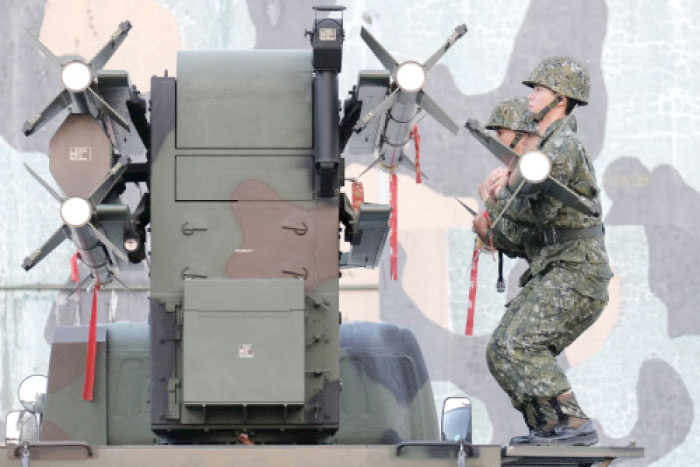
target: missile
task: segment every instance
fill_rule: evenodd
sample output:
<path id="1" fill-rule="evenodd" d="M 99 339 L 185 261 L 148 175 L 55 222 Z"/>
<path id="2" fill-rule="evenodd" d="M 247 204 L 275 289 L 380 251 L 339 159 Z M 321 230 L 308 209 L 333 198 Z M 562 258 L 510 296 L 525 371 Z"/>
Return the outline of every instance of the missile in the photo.
<path id="1" fill-rule="evenodd" d="M 501 162 L 512 170 L 507 186 L 513 191 L 513 197 L 519 194 L 529 194 L 533 195 L 539 192 L 548 192 L 562 201 L 566 207 L 570 207 L 588 215 L 600 217 L 600 206 L 579 194 L 555 178 L 551 176 L 551 161 L 547 155 L 540 150 L 530 151 L 521 156 L 488 134 L 481 126 L 477 120 L 471 119 L 466 122 L 465 126 L 475 138 Z M 539 142 L 540 149 L 544 142 Z M 565 127 L 566 122 L 560 128 Z"/>
<path id="2" fill-rule="evenodd" d="M 25 123 L 21 131 L 28 137 L 62 111 L 70 107 L 70 112 L 49 142 L 49 168 L 60 189 L 55 189 L 25 163 L 26 170 L 60 204 L 60 213 L 63 223 L 41 246 L 24 259 L 22 266 L 28 272 L 67 238 L 75 245 L 81 260 L 89 270 L 95 284 L 107 284 L 113 279 L 125 286 L 117 277 L 120 262 L 138 262 L 142 259 L 143 239 L 136 227 L 138 223 L 126 205 L 112 203 L 112 189 L 122 181 L 130 166 L 130 159 L 114 151 L 111 122 L 115 122 L 128 132 L 130 128 L 129 122 L 115 111 L 99 93 L 98 74 L 124 40 L 132 25 L 124 20 L 99 52 L 89 61 L 78 59 L 62 62 L 43 44 L 31 35 L 40 51 L 59 66 L 64 89 L 52 100 L 46 108 Z M 123 249 L 112 241 L 100 221 L 122 221 L 124 228 Z"/>
<path id="3" fill-rule="evenodd" d="M 374 119 L 384 117 L 384 125 L 382 129 L 376 159 L 365 171 L 378 164 L 389 171 L 402 164 L 416 170 L 415 164 L 404 154 L 404 149 L 409 140 L 410 129 L 421 109 L 433 117 L 453 134 L 458 133 L 459 127 L 449 116 L 423 89 L 429 71 L 455 42 L 468 32 L 464 23 L 456 28 L 443 45 L 422 64 L 411 59 L 400 63 L 363 27 L 361 31 L 361 37 L 381 63 L 391 74 L 392 82 L 390 87 L 391 91 L 377 106 L 363 113 L 355 125 L 354 131 L 360 133 Z"/>
<path id="4" fill-rule="evenodd" d="M 116 183 L 121 179 L 128 167 L 128 161 L 124 164 L 118 161 L 100 185 L 86 198 L 79 196 L 67 196 L 57 191 L 52 187 L 25 163 L 25 168 L 30 174 L 60 205 L 60 214 L 64 224 L 52 234 L 47 241 L 30 255 L 24 259 L 22 266 L 27 272 L 31 269 L 50 253 L 66 239 L 70 239 L 76 246 L 82 262 L 87 266 L 91 275 L 97 284 L 106 284 L 116 277 L 117 263 L 117 257 L 126 263 L 130 262 L 128 256 L 118 247 L 97 227 L 92 223 L 94 218 L 99 217 L 100 211 L 107 211 L 114 207 L 100 204 L 107 196 Z M 128 206 L 123 206 L 125 217 L 129 217 Z"/>
<path id="5" fill-rule="evenodd" d="M 27 32 L 44 56 L 52 60 L 60 68 L 60 78 L 64 88 L 43 110 L 24 123 L 22 130 L 26 137 L 30 135 L 63 110 L 70 107 L 73 114 L 92 114 L 95 118 L 99 114 L 106 115 L 126 130 L 131 131 L 128 122 L 113 109 L 93 88 L 97 72 L 101 70 L 124 40 L 132 26 L 129 21 L 123 21 L 102 48 L 89 62 L 82 59 L 76 59 L 63 62 L 52 53 L 50 49 L 43 44 L 35 37 L 31 33 Z"/>

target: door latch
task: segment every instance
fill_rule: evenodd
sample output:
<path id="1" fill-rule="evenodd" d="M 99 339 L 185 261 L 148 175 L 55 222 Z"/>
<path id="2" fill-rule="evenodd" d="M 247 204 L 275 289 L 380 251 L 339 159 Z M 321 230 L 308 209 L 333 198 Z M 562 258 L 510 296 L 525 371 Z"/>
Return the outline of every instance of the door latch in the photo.
<path id="1" fill-rule="evenodd" d="M 186 222 L 182 224 L 181 228 L 181 232 L 185 235 L 189 236 L 194 234 L 195 232 L 200 231 L 205 231 L 209 230 L 205 227 L 190 226 L 189 222 Z"/>

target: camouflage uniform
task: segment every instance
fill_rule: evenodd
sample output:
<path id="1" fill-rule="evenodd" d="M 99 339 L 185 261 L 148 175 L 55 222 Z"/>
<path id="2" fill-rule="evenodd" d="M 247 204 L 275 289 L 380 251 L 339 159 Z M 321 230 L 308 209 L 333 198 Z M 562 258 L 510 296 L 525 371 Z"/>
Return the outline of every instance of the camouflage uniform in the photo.
<path id="1" fill-rule="evenodd" d="M 523 134 L 528 133 L 538 134 L 537 127 L 534 121 L 525 118 L 528 114 L 527 110 L 528 104 L 527 99 L 523 97 L 512 97 L 498 104 L 492 112 L 484 128 L 492 130 L 506 129 L 518 132 L 518 134 L 511 144 L 511 150 L 515 147 Z M 520 257 L 527 258 L 521 238 L 510 239 L 505 233 L 524 229 L 522 225 L 512 225 L 512 221 L 507 218 L 502 218 L 499 224 L 504 224 L 505 228 L 494 229 L 491 234 L 494 247 L 510 257 Z M 492 222 L 501 210 L 497 212 L 490 212 Z"/>
<path id="2" fill-rule="evenodd" d="M 523 118 L 527 113 L 528 101 L 525 97 L 511 97 L 497 105 L 492 112 L 485 126 L 486 129 L 495 130 L 502 128 L 512 130 L 518 132 L 533 133 L 538 134 L 537 128 L 535 124 Z"/>
<path id="3" fill-rule="evenodd" d="M 508 216 L 503 216 L 495 228 L 491 231 L 493 242 L 495 248 L 502 251 L 511 257 L 520 257 L 529 259 L 524 245 L 537 245 L 542 235 L 538 225 L 533 225 L 529 223 L 520 221 L 518 222 L 514 221 Z M 489 200 L 486 204 L 489 215 L 492 223 L 500 214 L 506 203 L 495 203 Z M 571 116 L 568 120 L 567 129 L 574 133 L 576 133 L 577 125 L 575 117 Z M 532 115 L 528 112 L 523 112 L 521 115 L 523 119 L 529 120 Z M 521 279 L 525 282 L 530 273 L 530 269 L 528 269 Z M 510 196 L 502 192 L 499 197 L 507 199 L 506 196 Z M 551 134 L 550 131 L 545 134 Z M 524 282 L 519 285 L 523 286 Z"/>
<path id="4" fill-rule="evenodd" d="M 562 201 L 545 192 L 532 197 L 516 196 L 494 230 L 494 243 L 506 242 L 521 247 L 531 266 L 521 278 L 522 288 L 518 295 L 506 305 L 506 312 L 486 348 L 489 370 L 511 398 L 514 407 L 523 413 L 528 425 L 532 429 L 564 420 L 569 416 L 587 418 L 573 396 L 568 401 L 557 401 L 557 396 L 570 390 L 571 386 L 555 358 L 599 317 L 608 300 L 607 286 L 612 275 L 609 265 L 603 237 L 584 238 L 546 245 L 542 234 L 545 229 L 573 229 L 590 227 L 599 224 L 600 220 L 563 205 Z M 570 124 L 558 131 L 565 120 L 558 120 L 550 125 L 543 136 L 543 150 L 552 160 L 552 176 L 587 198 L 598 202 L 599 194 L 593 166 L 575 132 L 575 125 Z M 504 208 L 512 193 L 506 186 L 499 194 L 497 202 L 487 201 L 486 206 L 493 221 Z M 587 98 L 587 88 L 585 94 L 575 96 Z"/>

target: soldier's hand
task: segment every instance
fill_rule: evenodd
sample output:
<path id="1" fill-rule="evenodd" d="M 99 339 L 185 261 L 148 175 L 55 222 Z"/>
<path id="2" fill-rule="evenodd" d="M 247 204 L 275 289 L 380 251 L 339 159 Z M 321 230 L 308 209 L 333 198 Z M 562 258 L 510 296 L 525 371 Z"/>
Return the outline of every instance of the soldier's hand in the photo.
<path id="1" fill-rule="evenodd" d="M 498 197 L 498 195 L 503 188 L 508 184 L 510 173 L 507 169 L 503 168 L 503 169 L 493 183 L 491 193 L 495 201 Z"/>
<path id="2" fill-rule="evenodd" d="M 497 200 L 497 196 L 498 192 L 496 190 L 504 177 L 507 184 L 508 176 L 508 170 L 504 167 L 498 167 L 491 172 L 481 186 L 479 191 L 480 195 L 485 202 L 489 196 L 495 203 Z M 482 196 L 482 187 L 485 192 L 486 196 Z"/>
<path id="3" fill-rule="evenodd" d="M 485 201 L 491 196 L 491 192 L 493 187 L 493 182 L 498 176 L 500 168 L 497 168 L 492 171 L 482 183 L 479 188 L 479 195 L 482 200 Z"/>
<path id="4" fill-rule="evenodd" d="M 479 188 L 478 192 L 481 199 L 485 202 L 490 196 L 489 190 L 485 180 L 479 187 Z"/>
<path id="5" fill-rule="evenodd" d="M 488 238 L 488 234 L 487 232 L 489 227 L 489 223 L 488 219 L 481 215 L 474 218 L 473 223 L 473 230 L 481 240 L 484 244 L 488 245 L 490 242 Z"/>

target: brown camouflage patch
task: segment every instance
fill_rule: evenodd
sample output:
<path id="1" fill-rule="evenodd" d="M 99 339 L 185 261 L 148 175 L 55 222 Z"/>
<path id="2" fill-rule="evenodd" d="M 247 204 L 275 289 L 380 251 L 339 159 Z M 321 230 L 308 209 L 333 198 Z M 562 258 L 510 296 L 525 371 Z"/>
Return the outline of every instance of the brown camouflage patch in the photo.
<path id="1" fill-rule="evenodd" d="M 258 180 L 250 180 L 241 184 L 233 193 L 233 199 L 255 197 L 272 201 L 244 201 L 231 203 L 233 215 L 241 227 L 243 240 L 228 260 L 225 271 L 227 278 L 284 278 L 297 277 L 304 278 L 306 292 L 313 291 L 322 281 L 338 276 L 338 207 L 336 198 L 312 203 L 294 203 L 282 200 L 274 190 Z"/>

